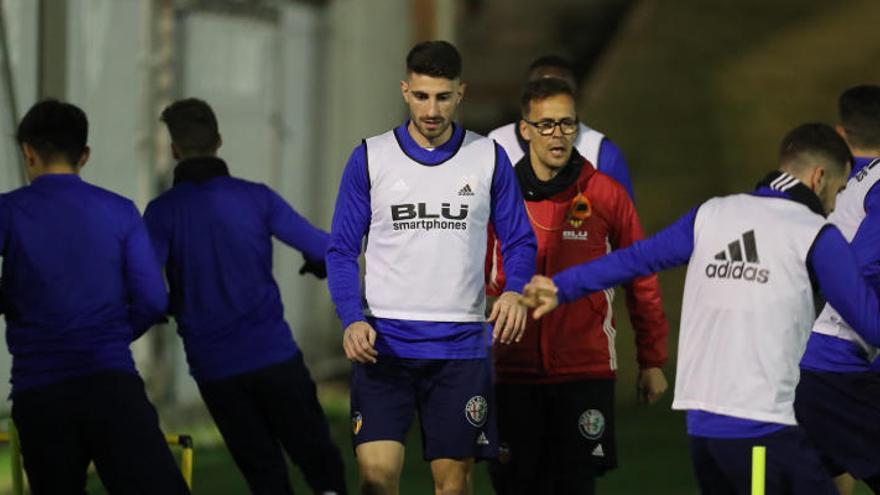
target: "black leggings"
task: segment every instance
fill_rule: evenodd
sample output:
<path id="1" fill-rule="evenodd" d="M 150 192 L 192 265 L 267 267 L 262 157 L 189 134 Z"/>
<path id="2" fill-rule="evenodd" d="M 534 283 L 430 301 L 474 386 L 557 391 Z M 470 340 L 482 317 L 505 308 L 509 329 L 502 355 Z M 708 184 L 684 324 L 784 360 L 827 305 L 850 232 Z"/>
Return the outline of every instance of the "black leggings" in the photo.
<path id="1" fill-rule="evenodd" d="M 185 494 L 189 491 L 159 428 L 157 414 L 145 395 L 143 383 L 137 374 L 123 372 L 103 372 L 17 393 L 13 399 L 12 415 L 19 432 L 24 463 L 32 494 L 84 494 L 88 464 L 93 461 L 102 482 L 110 494 Z"/>
<path id="2" fill-rule="evenodd" d="M 244 475 L 253 494 L 292 494 L 282 446 L 292 461 L 300 467 L 309 485 L 316 493 L 335 492 L 341 495 L 346 493 L 343 464 L 339 450 L 330 437 L 328 424 L 316 394 L 316 388 L 303 362 L 302 354 L 287 361 L 223 380 L 199 384 L 202 396 L 222 435 L 237 465 Z"/>

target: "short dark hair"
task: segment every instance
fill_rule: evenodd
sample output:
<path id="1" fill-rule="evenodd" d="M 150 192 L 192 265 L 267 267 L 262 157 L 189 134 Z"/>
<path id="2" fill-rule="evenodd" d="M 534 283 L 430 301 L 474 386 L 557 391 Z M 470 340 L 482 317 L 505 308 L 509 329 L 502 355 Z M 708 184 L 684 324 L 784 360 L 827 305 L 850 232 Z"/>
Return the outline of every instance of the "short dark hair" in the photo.
<path id="1" fill-rule="evenodd" d="M 562 94 L 568 95 L 574 98 L 574 94 L 572 89 L 568 83 L 560 79 L 554 78 L 544 78 L 525 83 L 523 88 L 520 100 L 522 114 L 524 118 L 529 114 L 531 103 Z"/>
<path id="2" fill-rule="evenodd" d="M 54 159 L 61 158 L 70 165 L 76 165 L 87 148 L 88 130 L 88 120 L 83 110 L 72 104 L 53 99 L 47 99 L 34 104 L 23 117 L 17 128 L 16 139 L 19 145 L 26 143 L 31 146 L 43 161 L 48 162 Z"/>
<path id="3" fill-rule="evenodd" d="M 794 128 L 786 134 L 781 143 L 779 160 L 781 165 L 790 164 L 797 167 L 800 158 L 806 155 L 818 155 L 839 174 L 845 174 L 847 165 L 852 163 L 853 159 L 849 148 L 844 140 L 828 125 L 820 123 L 806 123 Z"/>
<path id="4" fill-rule="evenodd" d="M 209 104 L 198 98 L 188 98 L 176 101 L 164 109 L 161 114 L 160 120 L 166 124 L 173 143 L 183 155 L 189 156 L 210 155 L 216 152 L 220 138 L 216 116 Z"/>
<path id="5" fill-rule="evenodd" d="M 555 68 L 570 73 L 573 77 L 575 71 L 572 63 L 567 59 L 561 56 L 553 54 L 543 55 L 533 60 L 529 66 L 528 71 L 530 73 L 539 68 Z"/>
<path id="6" fill-rule="evenodd" d="M 838 102 L 839 117 L 842 125 L 846 131 L 847 138 L 855 147 L 880 148 L 880 85 L 865 85 L 852 86 L 840 95 Z"/>
<path id="7" fill-rule="evenodd" d="M 462 60 L 458 51 L 450 42 L 439 40 L 437 41 L 427 41 L 419 43 L 412 48 L 406 58 L 407 72 L 434 77 L 440 77 L 452 80 L 460 78 L 462 70 Z"/>

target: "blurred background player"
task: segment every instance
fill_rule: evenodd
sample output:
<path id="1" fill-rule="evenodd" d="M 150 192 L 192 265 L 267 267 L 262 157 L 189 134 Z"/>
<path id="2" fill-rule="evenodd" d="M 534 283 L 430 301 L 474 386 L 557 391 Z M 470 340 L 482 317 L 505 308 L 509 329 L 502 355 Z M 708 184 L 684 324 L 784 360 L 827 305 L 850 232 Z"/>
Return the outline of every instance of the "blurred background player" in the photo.
<path id="1" fill-rule="evenodd" d="M 148 400 L 129 348 L 130 343 L 163 318 L 168 301 L 161 273 L 140 214 L 131 200 L 84 182 L 78 174 L 89 158 L 87 117 L 75 105 L 47 99 L 33 106 L 19 124 L 16 137 L 24 157 L 30 185 L 0 196 L 0 244 L 2 248 L 2 308 L 6 316 L 8 345 L 12 357 L 12 415 L 19 431 L 23 460 L 33 494 L 84 493 L 88 464 L 93 461 L 105 488 L 112 494 L 176 494 L 189 492 L 160 430 L 156 411 Z"/>
<path id="2" fill-rule="evenodd" d="M 840 123 L 836 128 L 837 132 L 845 139 L 854 156 L 854 161 L 852 175 L 854 176 L 870 162 L 880 157 L 880 85 L 859 85 L 848 89 L 841 94 L 838 101 L 838 111 Z"/>
<path id="3" fill-rule="evenodd" d="M 850 172 L 852 156 L 844 141 L 828 125 L 807 123 L 787 133 L 780 147 L 779 170 L 765 177 L 754 192 L 711 199 L 653 237 L 595 261 L 566 270 L 552 278 L 536 277 L 525 293 L 529 304 L 539 304 L 534 316 L 539 317 L 557 305 L 641 275 L 688 263 L 683 302 L 674 409 L 686 409 L 693 467 L 702 493 L 749 493 L 751 478 L 751 448 L 756 445 L 767 446 L 766 493 L 833 494 L 838 493 L 814 448 L 796 423 L 793 405 L 800 361 L 814 317 L 811 283 L 815 281 L 825 298 L 875 346 L 880 340 L 880 308 L 874 288 L 860 275 L 856 259 L 839 230 L 824 220 Z"/>
<path id="4" fill-rule="evenodd" d="M 880 430 L 876 426 L 880 421 L 880 368 L 870 369 L 872 360 L 879 354 L 876 345 L 869 343 L 870 336 L 864 334 L 864 329 L 852 326 L 830 305 L 826 304 L 814 325 L 801 364 L 800 379 L 796 393 L 795 409 L 799 423 L 820 451 L 842 494 L 853 493 L 852 478 L 846 472 L 868 484 L 875 493 L 880 493 Z M 863 275 L 876 286 L 880 283 L 880 166 L 880 85 L 860 85 L 848 89 L 839 96 L 839 124 L 836 131 L 846 140 L 854 156 L 853 172 L 845 190 L 837 197 L 836 208 L 828 219 L 837 226 L 850 244 Z"/>
<path id="5" fill-rule="evenodd" d="M 573 145 L 590 166 L 604 173 L 619 182 L 625 189 L 630 197 L 634 199 L 634 193 L 627 164 L 620 149 L 602 133 L 591 128 L 582 122 L 578 122 L 578 133 Z M 572 64 L 564 58 L 556 55 L 545 55 L 534 60 L 529 66 L 526 82 L 547 78 L 560 79 L 570 86 L 573 95 L 577 95 L 578 85 Z M 488 136 L 501 144 L 513 164 L 518 163 L 521 158 L 529 154 L 528 142 L 522 134 L 519 122 L 513 122 L 491 131 Z"/>
<path id="6" fill-rule="evenodd" d="M 149 204 L 144 215 L 160 262 L 165 268 L 171 291 L 171 309 L 183 340 L 190 369 L 203 398 L 234 459 L 255 494 L 292 494 L 282 448 L 302 470 L 307 482 L 317 494 L 345 494 L 344 470 L 340 454 L 330 437 L 328 425 L 302 355 L 283 316 L 282 300 L 272 272 L 272 237 L 300 251 L 319 272 L 329 235 L 313 226 L 267 186 L 231 177 L 226 163 L 215 155 L 222 142 L 215 114 L 208 104 L 198 99 L 184 99 L 167 106 L 161 117 L 171 135 L 171 150 L 177 164 L 174 170 L 174 186 Z"/>
<path id="7" fill-rule="evenodd" d="M 612 315 L 612 289 L 574 302 L 538 321 L 529 319 L 523 339 L 515 344 L 495 346 L 500 456 L 490 469 L 497 494 L 530 494 L 595 493 L 595 478 L 617 465 L 614 413 L 614 380 L 617 363 L 614 339 L 616 332 Z M 517 134 L 529 143 L 529 151 L 515 166 L 516 175 L 538 243 L 537 272 L 550 277 L 563 269 L 603 256 L 610 249 L 626 247 L 644 236 L 630 197 L 619 183 L 590 166 L 572 145 L 578 137 L 579 128 L 572 88 L 560 78 L 542 78 L 526 83 L 521 100 L 522 116 Z M 654 402 L 668 388 L 662 369 L 667 357 L 668 324 L 663 313 L 657 276 L 651 274 L 626 285 L 628 305 L 636 333 L 639 367 L 639 388 L 647 401 Z M 492 256 L 492 280 L 488 283 L 489 295 L 497 295 L 505 283 L 500 251 Z"/>
<path id="8" fill-rule="evenodd" d="M 461 58 L 455 47 L 445 41 L 430 41 L 413 46 L 406 59 L 407 75 L 400 88 L 411 119 L 391 131 L 367 139 L 353 150 L 343 174 L 334 215 L 327 264 L 330 291 L 345 329 L 343 344 L 347 357 L 354 361 L 351 379 L 351 403 L 353 434 L 363 494 L 398 494 L 406 434 L 416 410 L 420 417 L 425 459 L 430 462 L 436 494 L 464 494 L 474 459 L 495 457 L 498 449 L 490 363 L 486 356 L 490 339 L 486 323 L 484 270 L 488 225 L 492 223 L 502 242 L 507 283 L 489 319 L 495 322 L 493 337 L 505 344 L 520 339 L 527 316 L 518 303 L 521 288 L 534 271 L 535 239 L 528 222 L 512 166 L 500 146 L 452 122 L 466 87 L 461 81 Z M 362 296 L 358 260 L 367 232 L 364 292 Z"/>

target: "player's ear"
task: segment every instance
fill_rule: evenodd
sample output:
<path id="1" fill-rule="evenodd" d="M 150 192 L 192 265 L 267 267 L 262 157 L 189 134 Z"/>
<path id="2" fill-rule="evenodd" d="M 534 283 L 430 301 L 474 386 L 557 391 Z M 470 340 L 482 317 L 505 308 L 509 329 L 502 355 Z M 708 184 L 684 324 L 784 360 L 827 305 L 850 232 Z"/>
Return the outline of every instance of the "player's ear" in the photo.
<path id="1" fill-rule="evenodd" d="M 83 167 L 88 161 L 90 157 L 90 147 L 86 146 L 83 151 L 76 165 L 78 169 Z"/>
<path id="2" fill-rule="evenodd" d="M 826 174 L 825 168 L 822 166 L 818 166 L 813 169 L 811 176 L 811 181 L 810 186 L 813 191 L 818 194 L 824 187 L 827 179 Z"/>
<path id="3" fill-rule="evenodd" d="M 849 145 L 849 141 L 848 141 L 846 129 L 841 125 L 840 126 L 839 124 L 835 126 L 835 130 L 838 135 Z"/>
<path id="4" fill-rule="evenodd" d="M 408 102 L 409 85 L 407 81 L 405 80 L 401 80 L 400 83 L 400 87 L 402 96 L 405 102 L 409 103 Z"/>
<path id="5" fill-rule="evenodd" d="M 463 82 L 459 82 L 458 95 L 458 103 L 460 104 L 464 97 L 467 86 L 467 84 Z"/>
<path id="6" fill-rule="evenodd" d="M 528 142 L 530 141 L 529 134 L 527 133 L 528 129 L 528 124 L 524 119 L 520 119 L 518 123 L 519 127 L 519 132 L 520 136 L 522 136 L 524 140 Z"/>

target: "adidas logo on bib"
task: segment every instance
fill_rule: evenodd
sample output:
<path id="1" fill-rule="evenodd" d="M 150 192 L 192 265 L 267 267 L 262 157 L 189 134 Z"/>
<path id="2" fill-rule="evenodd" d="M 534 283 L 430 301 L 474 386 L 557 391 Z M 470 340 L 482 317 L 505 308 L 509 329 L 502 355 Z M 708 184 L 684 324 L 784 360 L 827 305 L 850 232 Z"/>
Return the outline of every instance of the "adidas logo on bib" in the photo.
<path id="1" fill-rule="evenodd" d="M 592 456 L 599 457 L 603 457 L 605 456 L 603 448 L 601 443 L 598 443 L 591 453 Z"/>
<path id="2" fill-rule="evenodd" d="M 474 192 L 472 190 L 470 185 L 469 184 L 465 184 L 465 186 L 460 189 L 458 193 L 458 196 L 474 196 Z"/>
<path id="3" fill-rule="evenodd" d="M 717 253 L 713 258 L 718 261 L 710 263 L 706 266 L 705 273 L 708 278 L 740 280 L 765 284 L 769 279 L 769 269 L 760 269 L 760 262 L 757 250 L 757 244 L 754 230 L 749 230 L 741 235 L 741 237 L 728 244 L 727 248 Z"/>

